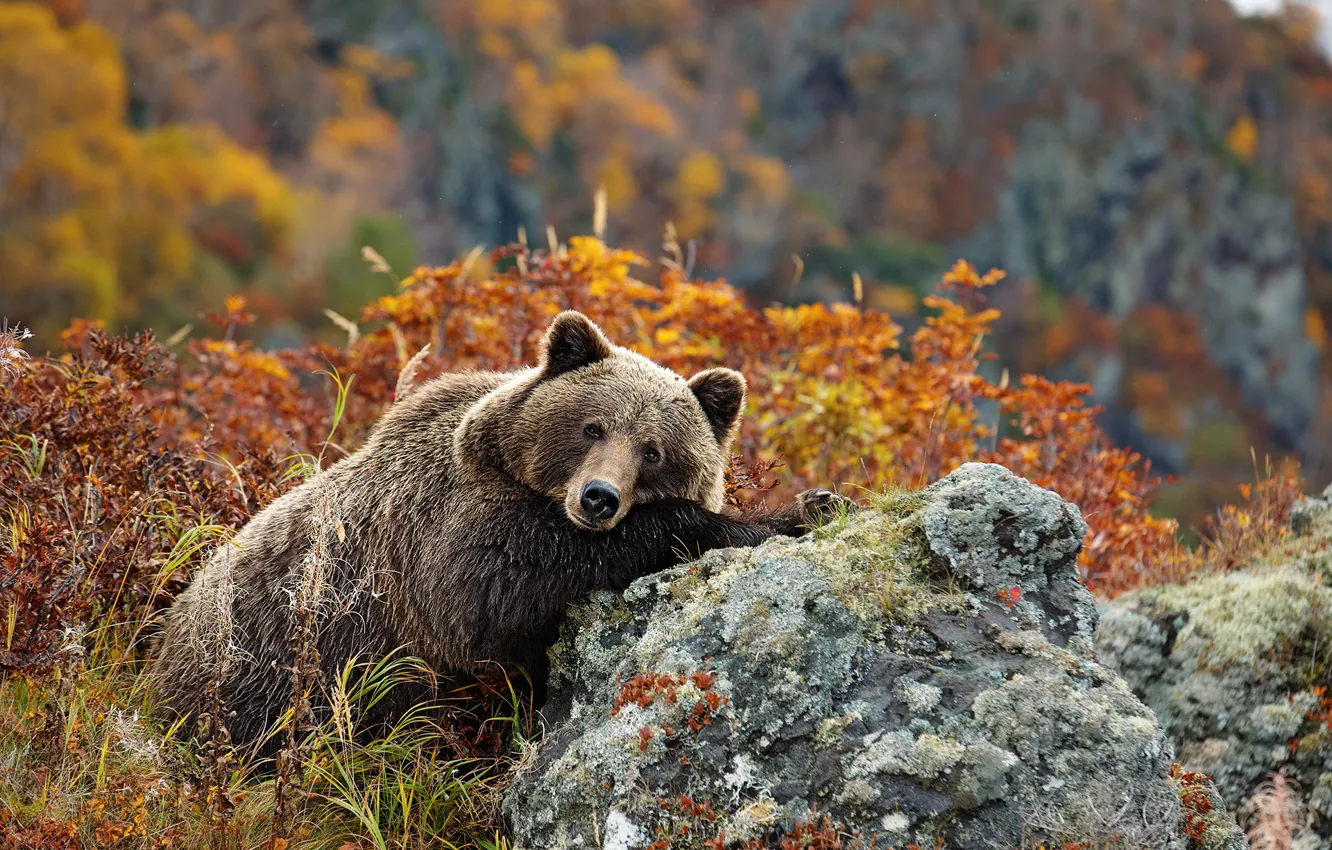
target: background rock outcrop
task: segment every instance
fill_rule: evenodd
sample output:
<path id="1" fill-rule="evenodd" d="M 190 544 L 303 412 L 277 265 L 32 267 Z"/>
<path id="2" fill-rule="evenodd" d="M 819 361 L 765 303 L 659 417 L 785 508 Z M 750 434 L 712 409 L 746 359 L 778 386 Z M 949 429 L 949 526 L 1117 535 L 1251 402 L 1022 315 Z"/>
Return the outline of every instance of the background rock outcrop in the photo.
<path id="1" fill-rule="evenodd" d="M 1253 796 L 1278 773 L 1291 793 L 1284 812 L 1296 824 L 1294 847 L 1325 848 L 1332 846 L 1332 697 L 1327 688 L 1332 679 L 1332 498 L 1331 487 L 1319 498 L 1306 499 L 1293 511 L 1293 535 L 1249 569 L 1130 593 L 1104 606 L 1096 645 L 1105 662 L 1119 671 L 1145 703 L 1154 710 L 1187 768 L 1212 775 L 1226 801 L 1247 822 L 1259 818 Z"/>
<path id="2" fill-rule="evenodd" d="M 572 617 L 555 649 L 548 733 L 529 756 L 503 806 L 518 848 L 768 847 L 788 836 L 840 833 L 847 846 L 944 846 L 958 850 L 1036 846 L 1031 842 L 1104 842 L 1123 848 L 1241 848 L 1246 843 L 1208 785 L 1172 772 L 1172 750 L 1154 716 L 1091 650 L 1097 609 L 1077 577 L 1076 559 L 1086 526 L 1075 507 L 997 466 L 968 463 L 921 494 L 879 500 L 873 509 L 798 540 L 777 539 L 755 549 L 717 551 L 690 565 L 639 580 L 622 595 L 599 594 Z"/>

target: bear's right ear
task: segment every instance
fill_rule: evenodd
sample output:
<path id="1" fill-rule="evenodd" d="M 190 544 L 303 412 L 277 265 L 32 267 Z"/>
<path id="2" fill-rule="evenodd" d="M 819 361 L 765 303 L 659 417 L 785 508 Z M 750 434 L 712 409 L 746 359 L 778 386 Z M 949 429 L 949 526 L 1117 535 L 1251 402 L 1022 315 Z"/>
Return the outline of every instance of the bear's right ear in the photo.
<path id="1" fill-rule="evenodd" d="M 552 378 L 597 362 L 611 356 L 612 345 L 597 326 L 582 313 L 570 310 L 558 314 L 553 320 L 542 340 L 540 360 L 542 378 Z"/>
<path id="2" fill-rule="evenodd" d="M 741 373 L 727 368 L 713 368 L 701 372 L 689 379 L 688 385 L 698 401 L 718 442 L 725 446 L 731 431 L 737 426 L 744 408 L 746 396 L 746 381 Z"/>

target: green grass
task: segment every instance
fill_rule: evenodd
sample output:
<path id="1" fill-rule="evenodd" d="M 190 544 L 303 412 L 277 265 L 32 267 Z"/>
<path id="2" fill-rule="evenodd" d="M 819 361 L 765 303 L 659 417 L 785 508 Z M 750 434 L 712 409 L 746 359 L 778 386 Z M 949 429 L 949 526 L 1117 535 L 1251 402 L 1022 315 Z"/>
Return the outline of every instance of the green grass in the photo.
<path id="1" fill-rule="evenodd" d="M 876 633 L 893 624 L 910 626 L 931 608 L 961 604 L 961 597 L 948 576 L 941 583 L 929 575 L 927 550 L 916 519 L 925 502 L 921 493 L 893 487 L 882 492 L 864 491 L 852 494 L 862 506 L 857 515 L 841 509 L 809 535 L 813 546 L 808 553 L 843 602 Z M 861 522 L 852 522 L 855 515 L 865 519 Z"/>
<path id="2" fill-rule="evenodd" d="M 497 850 L 508 847 L 497 809 L 512 763 L 525 744 L 528 725 L 515 694 L 485 715 L 456 708 L 450 718 L 512 743 L 494 755 L 470 755 L 457 726 L 423 704 L 388 729 L 371 737 L 359 734 L 353 705 L 372 704 L 397 686 L 424 673 L 413 659 L 396 658 L 369 665 L 348 664 L 340 681 L 328 683 L 336 709 L 332 717 L 300 738 L 303 775 L 283 789 L 292 812 L 289 827 L 275 844 L 273 816 L 279 781 L 270 764 L 239 752 L 219 754 L 189 738 L 191 724 L 160 719 L 141 673 L 142 622 L 116 622 L 108 617 L 67 651 L 49 673 L 0 679 L 0 846 L 62 847 L 60 835 L 72 833 L 86 847 L 262 848 L 471 848 Z"/>

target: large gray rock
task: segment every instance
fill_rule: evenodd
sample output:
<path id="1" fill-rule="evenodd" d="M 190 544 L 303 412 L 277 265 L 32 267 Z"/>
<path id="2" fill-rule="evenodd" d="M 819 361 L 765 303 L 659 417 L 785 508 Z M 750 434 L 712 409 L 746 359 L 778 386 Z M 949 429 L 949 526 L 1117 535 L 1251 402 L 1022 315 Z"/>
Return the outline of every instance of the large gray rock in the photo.
<path id="1" fill-rule="evenodd" d="M 503 808 L 518 848 L 768 847 L 822 828 L 884 848 L 919 844 L 964 850 L 1117 840 L 1115 848 L 1243 848 L 1245 841 L 1208 787 L 1190 787 L 1189 801 L 1211 801 L 1187 813 L 1171 775 L 1172 751 L 1153 715 L 1091 650 L 1097 611 L 1077 577 L 1076 559 L 1086 527 L 1075 507 L 996 466 L 968 463 L 923 493 L 882 499 L 861 515 L 798 540 L 777 539 L 755 549 L 714 551 L 695 563 L 638 581 L 622 595 L 600 594 L 573 615 L 555 649 L 548 731 L 525 760 Z"/>
<path id="2" fill-rule="evenodd" d="M 1307 499 L 1293 511 L 1294 534 L 1245 570 L 1135 592 L 1105 604 L 1096 646 L 1108 665 L 1116 668 L 1160 719 L 1186 767 L 1212 775 L 1228 805 L 1247 817 L 1251 798 L 1271 773 L 1281 772 L 1298 795 L 1291 817 L 1296 826 L 1295 848 L 1332 848 L 1332 689 L 1332 586 L 1332 491 L 1330 487 L 1323 498 Z"/>

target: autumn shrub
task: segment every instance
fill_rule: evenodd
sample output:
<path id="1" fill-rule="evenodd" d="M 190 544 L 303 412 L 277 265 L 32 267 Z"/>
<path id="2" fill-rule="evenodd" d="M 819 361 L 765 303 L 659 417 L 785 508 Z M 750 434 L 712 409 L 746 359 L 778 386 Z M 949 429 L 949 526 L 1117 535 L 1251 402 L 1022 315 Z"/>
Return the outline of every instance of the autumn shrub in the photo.
<path id="1" fill-rule="evenodd" d="M 1296 465 L 1290 463 L 1274 466 L 1270 462 L 1259 468 L 1256 463 L 1254 484 L 1243 484 L 1238 487 L 1240 497 L 1236 502 L 1219 507 L 1200 530 L 1201 542 L 1190 549 L 1177 542 L 1153 555 L 1152 579 L 1160 581 L 1185 582 L 1198 574 L 1232 570 L 1249 566 L 1265 554 L 1280 550 L 1280 545 L 1294 534 L 1291 523 L 1292 509 L 1304 493 L 1304 481 Z"/>
<path id="2" fill-rule="evenodd" d="M 95 330 L 70 334 L 71 351 L 62 359 L 35 358 L 25 362 L 20 378 L 0 383 L 0 516 L 6 521 L 6 542 L 1 550 L 4 640 L 0 660 L 4 668 L 41 669 L 53 666 L 66 629 L 86 626 L 100 609 L 138 608 L 153 591 L 152 582 L 173 552 L 202 548 L 208 531 L 237 526 L 256 508 L 258 497 L 272 497 L 255 482 L 272 476 L 270 467 L 248 479 L 227 477 L 209 465 L 207 440 L 179 444 L 160 431 L 156 409 L 169 403 L 168 385 L 162 380 L 174 367 L 168 354 L 146 337 L 108 337 Z"/>

